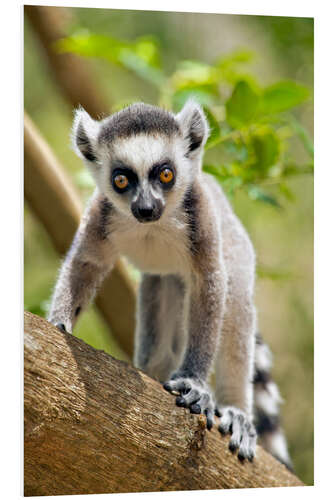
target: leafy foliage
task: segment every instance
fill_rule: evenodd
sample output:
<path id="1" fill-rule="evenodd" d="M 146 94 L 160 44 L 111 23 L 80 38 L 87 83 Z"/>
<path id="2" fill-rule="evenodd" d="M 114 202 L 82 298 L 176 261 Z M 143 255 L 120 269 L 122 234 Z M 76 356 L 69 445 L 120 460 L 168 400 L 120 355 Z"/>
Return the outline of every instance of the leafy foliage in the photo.
<path id="1" fill-rule="evenodd" d="M 55 49 L 61 52 L 72 52 L 81 56 L 101 58 L 126 69 L 159 89 L 159 104 L 178 112 L 190 96 L 196 98 L 204 108 L 210 127 L 211 133 L 206 145 L 204 171 L 215 176 L 231 197 L 238 188 L 243 188 L 250 198 L 277 207 L 281 207 L 281 196 L 292 202 L 293 195 L 286 182 L 292 176 L 313 173 L 313 144 L 308 134 L 291 110 L 305 102 L 310 96 L 309 89 L 300 83 L 289 80 L 280 81 L 266 87 L 261 87 L 253 75 L 248 72 L 247 67 L 253 60 L 254 54 L 247 50 L 240 50 L 219 58 L 212 64 L 194 60 L 181 60 L 171 74 L 167 75 L 162 65 L 158 41 L 152 37 L 140 37 L 133 41 L 124 41 L 108 36 L 94 34 L 86 30 L 80 30 L 58 42 Z M 292 159 L 290 144 L 293 138 L 299 139 L 309 159 L 305 165 L 299 165 Z M 270 186 L 277 186 L 273 193 L 268 192 Z"/>

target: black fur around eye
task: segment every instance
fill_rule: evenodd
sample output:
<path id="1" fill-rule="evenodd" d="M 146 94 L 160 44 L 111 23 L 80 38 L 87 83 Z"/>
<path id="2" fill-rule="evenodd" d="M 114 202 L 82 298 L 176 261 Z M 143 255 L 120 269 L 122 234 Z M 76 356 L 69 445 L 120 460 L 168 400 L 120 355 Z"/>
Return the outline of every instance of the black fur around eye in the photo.
<path id="1" fill-rule="evenodd" d="M 154 166 L 151 170 L 149 174 L 149 180 L 151 181 L 158 182 L 162 187 L 162 188 L 167 190 L 171 188 L 174 184 L 176 175 L 175 170 L 172 164 L 168 162 L 165 162 Z"/>
<path id="2" fill-rule="evenodd" d="M 138 178 L 136 174 L 131 169 L 127 168 L 117 168 L 112 171 L 111 180 L 113 187 L 115 191 L 121 194 L 126 192 L 130 189 L 136 187 L 138 183 Z"/>

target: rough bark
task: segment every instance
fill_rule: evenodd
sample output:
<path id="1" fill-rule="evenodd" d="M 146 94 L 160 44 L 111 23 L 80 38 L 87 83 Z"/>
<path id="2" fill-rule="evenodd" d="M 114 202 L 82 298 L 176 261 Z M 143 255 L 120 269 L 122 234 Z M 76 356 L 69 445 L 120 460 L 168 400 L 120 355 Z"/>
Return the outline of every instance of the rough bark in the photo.
<path id="1" fill-rule="evenodd" d="M 46 229 L 56 249 L 60 254 L 64 254 L 69 248 L 75 232 L 80 221 L 82 210 L 82 204 L 78 194 L 65 172 L 48 145 L 41 136 L 29 116 L 25 113 L 24 120 L 24 195 L 31 208 Z M 96 299 L 96 304 L 106 321 L 110 325 L 112 333 L 124 351 L 131 356 L 133 351 L 135 320 L 135 288 L 122 261 L 118 261 L 112 272 L 106 279 Z"/>
<path id="2" fill-rule="evenodd" d="M 254 463 L 241 463 L 228 449 L 228 437 L 223 438 L 215 428 L 210 432 L 205 429 L 205 417 L 190 414 L 187 409 L 175 407 L 175 398 L 164 390 L 161 385 L 133 367 L 89 346 L 73 336 L 59 331 L 45 320 L 25 312 L 25 353 L 24 364 L 25 384 L 24 397 L 25 407 L 24 465 L 25 495 L 47 495 L 179 490 L 268 487 L 277 486 L 301 486 L 301 482 L 283 466 L 259 447 Z"/>

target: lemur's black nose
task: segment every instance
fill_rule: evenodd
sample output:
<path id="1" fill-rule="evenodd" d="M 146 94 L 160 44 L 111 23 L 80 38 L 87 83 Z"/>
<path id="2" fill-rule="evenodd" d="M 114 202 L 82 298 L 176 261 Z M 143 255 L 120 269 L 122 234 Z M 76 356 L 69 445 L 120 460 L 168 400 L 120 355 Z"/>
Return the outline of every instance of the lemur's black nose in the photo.
<path id="1" fill-rule="evenodd" d="M 139 207 L 138 209 L 138 213 L 141 218 L 144 219 L 148 219 L 152 218 L 153 212 L 153 207 Z"/>
<path id="2" fill-rule="evenodd" d="M 161 201 L 157 199 L 143 200 L 139 197 L 136 201 L 131 204 L 131 210 L 133 214 L 138 221 L 142 223 L 151 222 L 158 220 L 160 218 L 163 211 L 163 206 Z"/>

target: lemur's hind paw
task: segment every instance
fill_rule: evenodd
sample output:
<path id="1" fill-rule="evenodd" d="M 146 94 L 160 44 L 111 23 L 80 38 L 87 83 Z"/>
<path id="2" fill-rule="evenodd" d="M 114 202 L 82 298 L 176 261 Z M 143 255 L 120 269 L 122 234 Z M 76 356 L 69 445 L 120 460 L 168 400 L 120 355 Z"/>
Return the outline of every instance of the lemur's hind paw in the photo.
<path id="1" fill-rule="evenodd" d="M 238 449 L 238 458 L 241 460 L 249 459 L 247 460 L 252 461 L 255 455 L 256 443 L 257 436 L 255 428 L 248 417 L 244 412 L 237 408 L 229 406 L 224 407 L 220 407 L 215 411 L 218 416 L 220 416 L 220 423 L 218 428 L 222 435 L 231 434 L 229 445 L 230 451 L 234 452 Z"/>
<path id="2" fill-rule="evenodd" d="M 191 413 L 200 414 L 206 415 L 207 427 L 210 431 L 214 422 L 214 415 L 215 403 L 213 397 L 207 384 L 187 377 L 178 377 L 175 375 L 168 381 L 163 384 L 164 389 L 172 393 L 178 394 L 176 401 L 177 406 L 189 408 Z"/>

